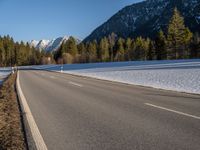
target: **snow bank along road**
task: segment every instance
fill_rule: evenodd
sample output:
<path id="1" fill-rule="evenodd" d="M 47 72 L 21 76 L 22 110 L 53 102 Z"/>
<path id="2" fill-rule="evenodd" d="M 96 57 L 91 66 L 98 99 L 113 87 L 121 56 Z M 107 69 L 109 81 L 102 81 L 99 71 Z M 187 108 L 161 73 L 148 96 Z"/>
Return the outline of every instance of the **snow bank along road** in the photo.
<path id="1" fill-rule="evenodd" d="M 0 86 L 2 84 L 4 79 L 11 73 L 11 69 L 9 68 L 0 68 Z"/>
<path id="2" fill-rule="evenodd" d="M 20 76 L 19 80 L 21 87 L 39 130 L 48 149 L 53 150 L 57 149 L 60 150 L 122 150 L 175 150 L 179 149 L 184 150 L 196 150 L 200 149 L 200 95 L 187 94 L 160 90 L 117 83 L 81 77 L 58 73 L 41 71 L 30 71 L 20 71 Z"/>
<path id="3" fill-rule="evenodd" d="M 105 80 L 114 81 L 136 85 L 146 86 L 161 89 L 190 93 L 200 94 L 200 59 L 194 60 L 185 60 L 163 61 L 149 61 L 129 62 L 107 63 L 88 64 L 66 65 L 63 66 L 63 72 L 78 75 L 91 77 Z M 52 66 L 42 66 L 40 68 L 55 71 L 61 71 L 61 66 L 56 66 L 50 65 Z"/>

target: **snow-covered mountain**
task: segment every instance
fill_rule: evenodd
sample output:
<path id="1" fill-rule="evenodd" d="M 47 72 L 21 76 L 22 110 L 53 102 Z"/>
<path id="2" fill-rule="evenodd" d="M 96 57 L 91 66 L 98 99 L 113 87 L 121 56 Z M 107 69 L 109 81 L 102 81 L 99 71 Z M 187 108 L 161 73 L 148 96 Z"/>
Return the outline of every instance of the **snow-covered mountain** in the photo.
<path id="1" fill-rule="evenodd" d="M 174 8 L 177 7 L 180 12 L 184 17 L 186 26 L 190 28 L 194 32 L 200 32 L 200 0 L 146 0 L 126 7 L 121 10 L 113 16 L 106 22 L 91 33 L 84 41 L 84 42 L 101 39 L 102 37 L 110 35 L 113 32 L 119 36 L 124 38 L 141 36 L 146 37 L 155 37 L 156 33 L 161 29 L 166 30 L 170 19 L 173 13 Z"/>
<path id="2" fill-rule="evenodd" d="M 32 40 L 30 43 L 30 45 L 40 50 L 44 50 L 48 52 L 52 52 L 58 50 L 58 49 L 61 45 L 62 43 L 67 41 L 69 38 L 70 37 L 65 36 L 63 37 L 56 38 L 52 40 L 39 40 L 41 41 Z"/>
<path id="3" fill-rule="evenodd" d="M 33 40 L 30 42 L 30 46 L 35 47 L 38 45 L 39 41 Z"/>
<path id="4" fill-rule="evenodd" d="M 46 50 L 46 48 L 48 45 L 50 41 L 51 40 L 43 40 L 39 41 L 39 42 L 36 47 L 36 48 L 42 50 Z"/>
<path id="5" fill-rule="evenodd" d="M 61 45 L 62 43 L 67 41 L 69 38 L 70 37 L 65 36 L 64 37 L 60 37 L 52 40 L 50 41 L 49 42 L 45 49 L 45 50 L 49 52 L 58 50 L 58 49 Z"/>

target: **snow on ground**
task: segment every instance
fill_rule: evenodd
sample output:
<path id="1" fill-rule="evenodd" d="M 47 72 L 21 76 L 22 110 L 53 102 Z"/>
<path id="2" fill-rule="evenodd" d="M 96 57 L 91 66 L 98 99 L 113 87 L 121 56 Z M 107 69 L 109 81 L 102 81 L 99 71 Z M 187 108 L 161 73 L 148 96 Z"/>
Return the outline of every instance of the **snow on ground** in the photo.
<path id="1" fill-rule="evenodd" d="M 175 91 L 191 93 L 200 94 L 200 58 L 195 60 L 186 60 L 164 61 L 144 61 L 128 62 L 106 63 L 83 64 L 67 65 L 63 65 L 65 66 L 60 65 L 40 66 L 40 69 L 45 69 L 53 71 L 61 71 L 63 67 L 63 72 L 72 74 L 90 77 L 107 80 L 112 81 L 120 82 L 129 84 L 145 86 Z"/>
<path id="2" fill-rule="evenodd" d="M 4 79 L 11 73 L 11 69 L 9 68 L 0 68 L 0 86 L 2 84 Z"/>

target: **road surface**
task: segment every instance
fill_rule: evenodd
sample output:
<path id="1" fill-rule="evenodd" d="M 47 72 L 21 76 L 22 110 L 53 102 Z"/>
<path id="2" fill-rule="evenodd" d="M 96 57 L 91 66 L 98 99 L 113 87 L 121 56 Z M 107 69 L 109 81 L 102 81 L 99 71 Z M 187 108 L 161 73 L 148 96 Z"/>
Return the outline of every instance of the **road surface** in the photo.
<path id="1" fill-rule="evenodd" d="M 47 147 L 50 150 L 200 150 L 200 96 L 196 95 L 173 92 L 129 85 L 81 77 L 58 73 L 32 70 L 33 71 L 20 71 L 20 84 L 36 123 Z"/>

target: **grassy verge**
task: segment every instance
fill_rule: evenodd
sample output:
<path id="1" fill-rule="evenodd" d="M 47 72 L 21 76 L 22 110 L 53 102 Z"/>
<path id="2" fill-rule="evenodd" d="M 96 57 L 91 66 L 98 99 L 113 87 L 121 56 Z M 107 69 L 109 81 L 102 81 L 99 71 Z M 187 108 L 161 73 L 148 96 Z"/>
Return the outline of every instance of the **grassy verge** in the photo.
<path id="1" fill-rule="evenodd" d="M 17 97 L 15 88 L 16 74 L 12 75 L 10 75 L 8 79 L 5 81 L 0 89 L 0 150 L 8 150 L 6 149 L 13 150 L 22 150 L 26 149 L 26 148 L 23 131 L 22 128 L 20 113 Z"/>

